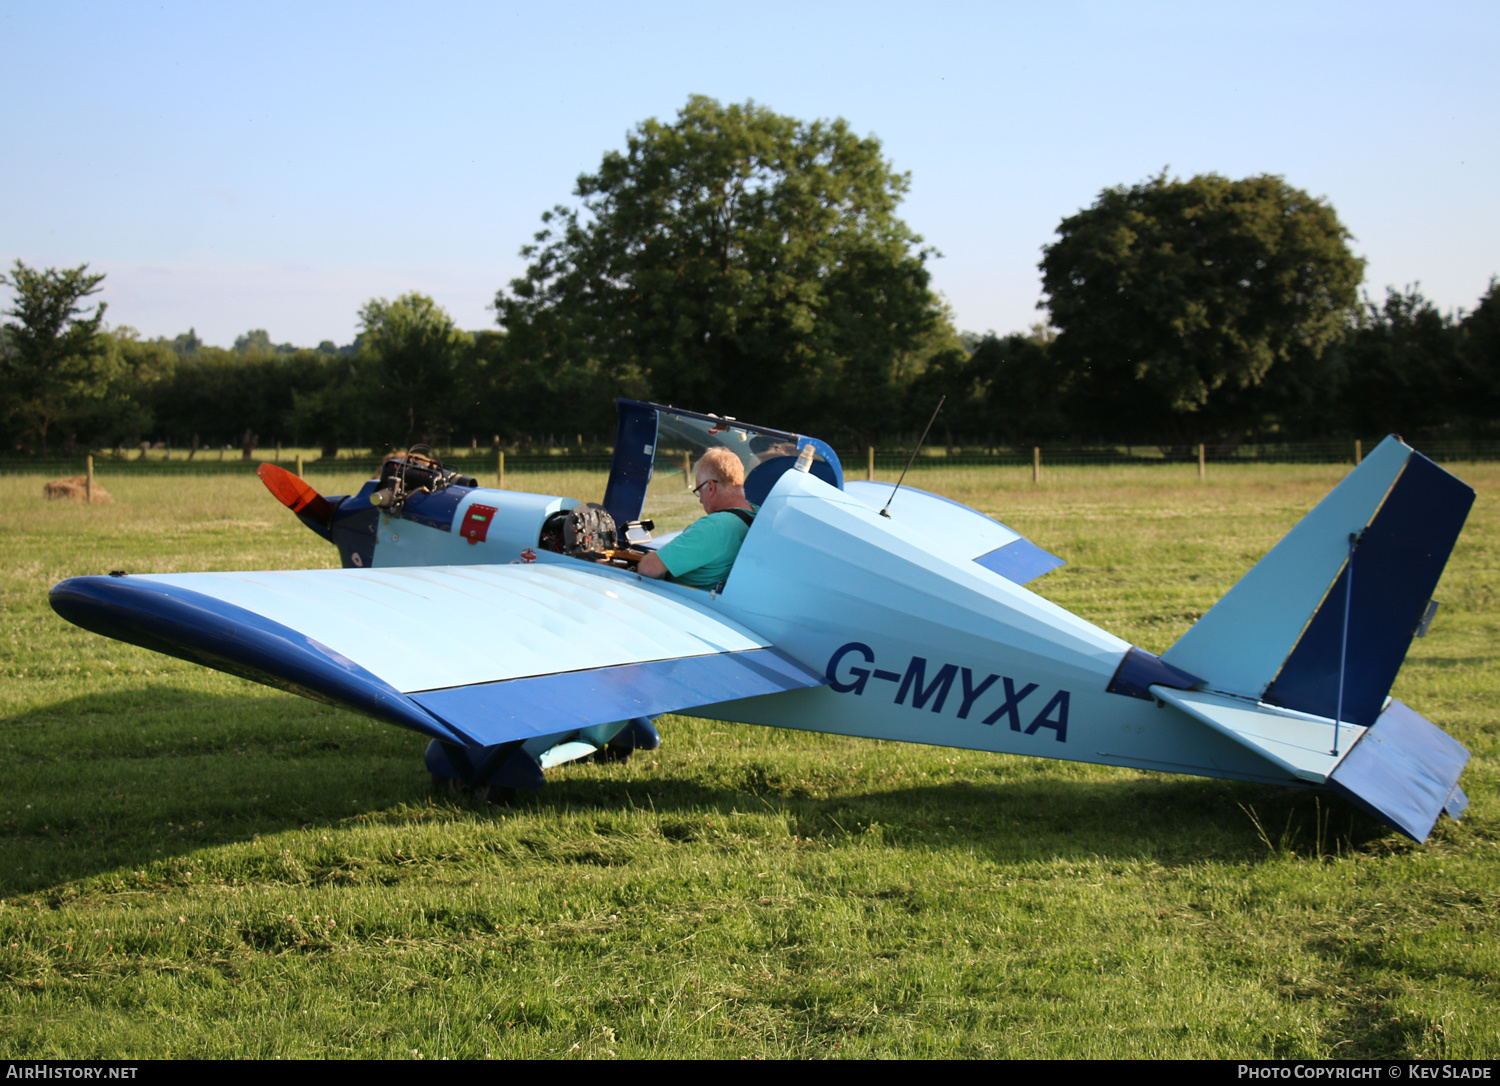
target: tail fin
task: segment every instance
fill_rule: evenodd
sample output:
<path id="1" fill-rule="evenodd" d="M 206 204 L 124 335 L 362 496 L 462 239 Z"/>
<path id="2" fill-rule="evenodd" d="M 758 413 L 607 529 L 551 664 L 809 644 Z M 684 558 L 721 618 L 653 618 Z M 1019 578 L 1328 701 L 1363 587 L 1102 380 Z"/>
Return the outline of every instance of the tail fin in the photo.
<path id="1" fill-rule="evenodd" d="M 1316 715 L 1369 727 L 1377 719 L 1475 497 L 1472 489 L 1393 436 L 1386 439 L 1161 658 L 1204 679 L 1209 688 Z"/>

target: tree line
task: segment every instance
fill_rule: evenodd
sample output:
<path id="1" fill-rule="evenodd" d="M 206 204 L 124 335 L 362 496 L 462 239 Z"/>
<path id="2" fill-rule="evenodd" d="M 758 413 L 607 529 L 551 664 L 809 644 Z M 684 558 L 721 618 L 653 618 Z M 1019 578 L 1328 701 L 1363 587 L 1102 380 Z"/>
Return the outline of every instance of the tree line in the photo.
<path id="1" fill-rule="evenodd" d="M 165 440 L 175 447 L 269 444 L 369 449 L 544 441 L 548 435 L 610 435 L 616 396 L 661 400 L 861 445 L 886 443 L 919 429 L 940 396 L 949 397 L 938 427 L 950 444 L 1002 447 L 1063 443 L 1221 444 L 1350 436 L 1492 436 L 1500 412 L 1500 301 L 1493 281 L 1471 313 L 1442 314 L 1412 286 L 1376 301 L 1357 295 L 1364 269 L 1332 207 L 1272 176 L 1157 178 L 1104 190 L 1093 205 L 1062 221 L 1040 264 L 1048 319 L 1024 334 L 960 334 L 931 286 L 929 264 L 936 255 L 895 213 L 910 181 L 842 120 L 802 122 L 763 108 L 692 97 L 673 123 L 645 121 L 553 210 L 524 254 L 528 270 L 496 294 L 497 329 L 462 331 L 431 298 L 415 293 L 365 304 L 354 344 L 297 349 L 254 329 L 228 349 L 206 345 L 191 331 L 168 341 L 103 327 L 104 305 L 87 305 L 104 277 L 84 268 L 35 270 L 18 261 L 3 282 L 16 296 L 0 341 L 0 436 L 6 448 L 35 451 Z"/>
<path id="2" fill-rule="evenodd" d="M 950 395 L 939 421 L 953 444 L 982 444 L 988 448 L 1023 448 L 1035 445 L 1153 444 L 1184 450 L 1199 442 L 1228 448 L 1243 443 L 1300 442 L 1398 433 L 1413 441 L 1451 438 L 1500 439 L 1500 293 L 1494 281 L 1471 313 L 1443 314 L 1414 287 L 1389 289 L 1382 303 L 1366 297 L 1354 305 L 1319 357 L 1270 369 L 1260 380 L 1212 391 L 1195 410 L 1173 409 L 1164 391 L 1151 387 L 1146 374 L 1104 375 L 1067 351 L 1056 328 L 1040 323 L 1027 333 L 969 338 L 970 353 L 938 359 L 914 383 L 914 403 L 935 402 L 938 394 Z"/>

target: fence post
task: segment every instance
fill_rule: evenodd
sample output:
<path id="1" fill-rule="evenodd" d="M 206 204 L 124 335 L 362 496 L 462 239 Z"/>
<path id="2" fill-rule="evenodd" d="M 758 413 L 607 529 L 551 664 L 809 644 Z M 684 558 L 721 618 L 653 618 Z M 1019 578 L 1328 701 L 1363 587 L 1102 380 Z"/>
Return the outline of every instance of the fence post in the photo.
<path id="1" fill-rule="evenodd" d="M 302 454 L 298 453 L 295 458 L 295 467 L 296 473 L 299 478 L 303 477 L 304 473 L 304 464 Z"/>
<path id="2" fill-rule="evenodd" d="M 1033 447 L 1033 463 L 1032 480 L 1034 485 L 1038 484 L 1039 480 L 1041 461 L 1041 451 L 1039 446 Z"/>
<path id="3" fill-rule="evenodd" d="M 1362 462 L 1362 442 L 1357 438 L 1354 443 L 1354 456 L 1356 467 Z"/>
<path id="4" fill-rule="evenodd" d="M 86 504 L 92 504 L 93 485 L 94 477 L 94 466 L 92 454 L 87 454 L 86 459 L 85 492 Z"/>
<path id="5" fill-rule="evenodd" d="M 504 489 L 505 483 L 505 453 L 503 449 L 497 449 L 497 465 L 498 489 Z"/>
<path id="6" fill-rule="evenodd" d="M 1205 453 L 1205 445 L 1200 442 L 1197 447 L 1198 459 L 1198 477 L 1200 482 L 1205 481 L 1206 476 Z"/>
<path id="7" fill-rule="evenodd" d="M 693 490 L 693 478 L 690 454 L 684 452 L 683 459 L 684 482 L 685 490 Z"/>
<path id="8" fill-rule="evenodd" d="M 875 461 L 875 452 L 873 446 L 867 446 L 867 481 L 874 481 Z"/>

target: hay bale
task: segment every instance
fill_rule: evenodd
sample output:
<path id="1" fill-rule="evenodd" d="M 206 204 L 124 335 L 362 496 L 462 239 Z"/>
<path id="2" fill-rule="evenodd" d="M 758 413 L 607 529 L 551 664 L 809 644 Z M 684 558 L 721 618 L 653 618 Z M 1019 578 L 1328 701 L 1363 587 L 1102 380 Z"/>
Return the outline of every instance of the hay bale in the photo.
<path id="1" fill-rule="evenodd" d="M 51 480 L 44 484 L 44 493 L 47 499 L 66 499 L 81 502 L 86 499 L 86 476 L 79 475 L 62 479 Z M 94 503 L 107 503 L 113 499 L 96 480 L 92 488 L 92 499 Z"/>

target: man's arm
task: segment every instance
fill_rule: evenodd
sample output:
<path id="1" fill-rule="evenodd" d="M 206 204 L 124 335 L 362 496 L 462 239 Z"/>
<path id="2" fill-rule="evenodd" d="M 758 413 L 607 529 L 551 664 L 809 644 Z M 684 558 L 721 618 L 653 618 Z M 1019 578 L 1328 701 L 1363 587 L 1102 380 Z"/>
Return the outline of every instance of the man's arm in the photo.
<path id="1" fill-rule="evenodd" d="M 684 539 L 701 540 L 701 534 L 709 518 L 704 517 L 690 524 L 672 539 L 658 548 L 647 552 L 637 565 L 637 573 L 655 579 L 661 579 L 683 575 L 696 566 L 691 558 L 684 562 L 684 555 L 676 552 L 682 551 L 682 543 Z M 661 556 L 662 552 L 670 552 L 677 555 L 673 563 L 678 567 L 676 572 L 669 568 Z M 693 549 L 690 544 L 688 554 L 693 554 Z"/>
<path id="2" fill-rule="evenodd" d="M 657 579 L 670 576 L 675 583 L 686 583 L 691 587 L 702 587 L 693 580 L 699 570 L 718 559 L 725 551 L 731 540 L 737 540 L 732 530 L 726 535 L 726 525 L 721 517 L 708 515 L 692 523 L 678 535 L 641 559 L 637 569 L 640 574 Z M 665 558 L 672 558 L 670 566 Z"/>

